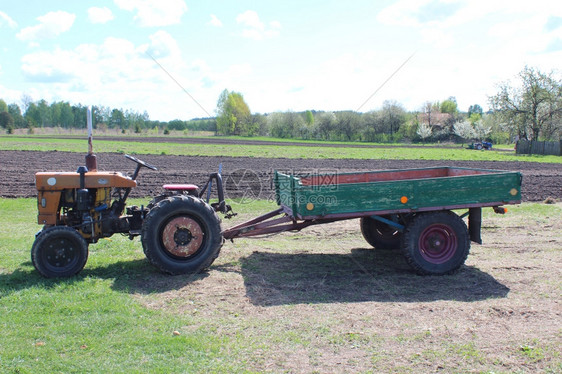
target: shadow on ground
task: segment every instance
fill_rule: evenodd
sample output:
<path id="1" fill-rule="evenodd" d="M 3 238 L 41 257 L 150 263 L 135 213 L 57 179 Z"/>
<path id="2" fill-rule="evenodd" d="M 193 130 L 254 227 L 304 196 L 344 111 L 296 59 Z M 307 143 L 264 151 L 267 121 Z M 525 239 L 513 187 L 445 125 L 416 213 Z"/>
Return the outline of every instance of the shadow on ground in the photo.
<path id="1" fill-rule="evenodd" d="M 48 279 L 43 277 L 35 270 L 30 262 L 23 263 L 21 267 L 17 269 L 12 273 L 0 274 L 0 297 L 17 291 L 34 287 L 51 288 L 61 284 L 70 284 L 82 282 L 86 279 L 96 278 L 112 280 L 112 289 L 122 292 L 147 294 L 164 292 L 181 288 L 193 282 L 206 278 L 209 273 L 173 276 L 161 273 L 156 269 L 145 259 L 124 261 L 92 268 L 87 267 L 76 276 L 69 278 L 58 278 Z"/>
<path id="2" fill-rule="evenodd" d="M 303 303 L 323 303 L 377 301 L 382 302 L 423 302 L 440 300 L 471 301 L 506 297 L 510 289 L 491 276 L 472 266 L 465 266 L 455 274 L 443 276 L 418 276 L 410 269 L 401 255 L 395 251 L 376 251 L 372 249 L 355 249 L 349 254 L 285 254 L 261 252 L 255 252 L 242 260 L 242 272 L 248 298 L 255 305 L 266 306 Z"/>

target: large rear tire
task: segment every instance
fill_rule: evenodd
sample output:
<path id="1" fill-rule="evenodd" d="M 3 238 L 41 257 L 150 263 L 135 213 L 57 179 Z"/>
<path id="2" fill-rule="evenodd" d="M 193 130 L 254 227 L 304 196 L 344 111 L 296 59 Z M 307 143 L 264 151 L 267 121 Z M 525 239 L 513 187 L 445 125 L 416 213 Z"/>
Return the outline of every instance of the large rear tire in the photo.
<path id="1" fill-rule="evenodd" d="M 361 232 L 364 238 L 370 245 L 376 249 L 396 249 L 400 247 L 402 233 L 397 229 L 370 217 L 361 217 L 360 222 Z M 391 215 L 387 215 L 382 218 L 392 219 Z"/>
<path id="2" fill-rule="evenodd" d="M 144 252 L 148 260 L 155 266 L 162 271 L 169 274 L 180 274 L 201 272 L 210 266 L 218 256 L 224 240 L 221 233 L 220 220 L 213 208 L 199 198 L 185 195 L 174 195 L 158 201 L 150 211 L 143 223 L 141 238 Z"/>
<path id="3" fill-rule="evenodd" d="M 88 255 L 88 244 L 84 238 L 73 228 L 65 226 L 54 226 L 42 230 L 36 238 L 31 250 L 31 259 L 34 266 L 40 274 L 47 278 L 62 277 L 70 277 L 75 275 L 83 269 L 87 261 Z"/>
<path id="4" fill-rule="evenodd" d="M 408 263 L 417 273 L 422 274 L 442 275 L 452 273 L 460 268 L 464 263 L 469 253 L 470 247 L 470 241 L 467 227 L 462 218 L 450 211 L 423 213 L 416 215 L 405 228 L 401 244 L 401 248 Z"/>

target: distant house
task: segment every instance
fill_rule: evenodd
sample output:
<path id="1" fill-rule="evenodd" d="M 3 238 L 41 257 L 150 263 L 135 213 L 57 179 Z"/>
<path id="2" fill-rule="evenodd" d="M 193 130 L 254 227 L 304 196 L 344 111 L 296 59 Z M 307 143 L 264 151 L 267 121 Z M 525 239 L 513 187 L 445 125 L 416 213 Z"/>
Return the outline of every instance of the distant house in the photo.
<path id="1" fill-rule="evenodd" d="M 430 125 L 432 129 L 440 130 L 444 128 L 453 124 L 454 119 L 452 115 L 448 113 L 433 112 L 426 112 L 417 114 L 418 122 L 423 123 Z"/>

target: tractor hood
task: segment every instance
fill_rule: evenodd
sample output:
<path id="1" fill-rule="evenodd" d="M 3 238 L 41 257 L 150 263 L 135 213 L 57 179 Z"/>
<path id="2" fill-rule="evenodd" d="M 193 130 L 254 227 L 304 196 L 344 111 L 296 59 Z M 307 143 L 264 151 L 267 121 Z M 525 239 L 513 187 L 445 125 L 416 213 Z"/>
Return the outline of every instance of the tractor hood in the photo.
<path id="1" fill-rule="evenodd" d="M 80 174 L 75 172 L 39 172 L 35 174 L 37 191 L 53 191 L 71 188 L 80 188 Z M 85 188 L 111 188 L 115 187 L 120 188 L 132 188 L 138 185 L 135 181 L 119 172 L 87 172 L 85 175 Z"/>

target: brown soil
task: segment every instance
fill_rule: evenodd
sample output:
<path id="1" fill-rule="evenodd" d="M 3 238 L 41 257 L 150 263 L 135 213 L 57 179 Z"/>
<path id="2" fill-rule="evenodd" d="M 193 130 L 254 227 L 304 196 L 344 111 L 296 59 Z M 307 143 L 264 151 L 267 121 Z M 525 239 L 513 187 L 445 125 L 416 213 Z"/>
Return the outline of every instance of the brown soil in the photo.
<path id="1" fill-rule="evenodd" d="M 202 186 L 210 173 L 218 170 L 219 164 L 223 164 L 223 174 L 226 178 L 226 190 L 230 197 L 238 197 L 250 194 L 254 197 L 271 198 L 271 177 L 274 170 L 303 174 L 327 172 L 361 171 L 391 169 L 419 168 L 441 166 L 451 166 L 518 171 L 522 172 L 523 176 L 522 196 L 524 201 L 542 201 L 549 197 L 562 200 L 562 164 L 515 162 L 434 161 L 428 160 L 348 160 L 326 159 L 269 159 L 234 157 L 201 157 L 162 155 L 141 155 L 141 159 L 158 167 L 158 171 L 143 169 L 138 179 L 139 187 L 132 192 L 132 197 L 154 196 L 161 191 L 161 186 L 166 183 L 194 183 Z M 0 197 L 35 197 L 34 173 L 40 171 L 75 171 L 77 167 L 84 164 L 84 155 L 79 153 L 20 151 L 0 151 Z M 98 153 L 98 170 L 132 172 L 136 165 L 120 154 Z"/>

